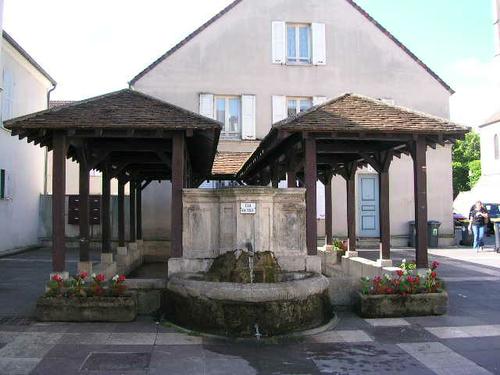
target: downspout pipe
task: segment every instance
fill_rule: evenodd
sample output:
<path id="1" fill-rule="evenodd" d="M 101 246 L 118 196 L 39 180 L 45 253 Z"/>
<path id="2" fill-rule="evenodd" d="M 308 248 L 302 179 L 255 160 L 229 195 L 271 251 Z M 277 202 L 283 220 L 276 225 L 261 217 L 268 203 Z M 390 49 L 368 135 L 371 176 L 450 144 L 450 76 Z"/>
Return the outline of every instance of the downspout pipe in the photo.
<path id="1" fill-rule="evenodd" d="M 44 183 L 43 194 L 46 195 L 48 194 L 48 180 L 47 176 L 48 170 L 48 149 L 49 148 L 45 147 L 44 164 Z M 50 101 L 50 96 L 52 92 L 56 89 L 58 83 L 54 83 L 47 93 L 47 109 L 49 109 Z"/>

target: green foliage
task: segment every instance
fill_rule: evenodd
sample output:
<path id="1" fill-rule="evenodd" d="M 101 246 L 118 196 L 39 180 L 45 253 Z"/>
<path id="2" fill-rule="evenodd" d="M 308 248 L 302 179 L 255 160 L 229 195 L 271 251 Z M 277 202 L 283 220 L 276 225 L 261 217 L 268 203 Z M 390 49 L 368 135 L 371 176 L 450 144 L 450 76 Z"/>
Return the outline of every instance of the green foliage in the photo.
<path id="1" fill-rule="evenodd" d="M 480 138 L 477 132 L 469 132 L 463 141 L 458 141 L 454 144 L 452 153 L 453 161 L 453 184 L 454 196 L 458 195 L 459 192 L 464 191 L 468 191 L 477 181 L 481 175 L 480 158 Z"/>
<path id="2" fill-rule="evenodd" d="M 476 184 L 479 179 L 481 175 L 481 164 L 480 160 L 474 160 L 469 163 L 469 183 L 471 188 Z"/>

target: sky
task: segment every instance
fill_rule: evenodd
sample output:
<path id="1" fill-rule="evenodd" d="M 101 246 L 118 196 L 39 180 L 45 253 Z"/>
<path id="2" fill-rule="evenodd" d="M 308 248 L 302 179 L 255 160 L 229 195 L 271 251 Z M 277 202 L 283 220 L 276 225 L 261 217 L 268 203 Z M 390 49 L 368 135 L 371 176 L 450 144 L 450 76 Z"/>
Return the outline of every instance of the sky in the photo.
<path id="1" fill-rule="evenodd" d="M 58 82 L 58 86 L 52 95 L 52 99 L 69 100 L 78 100 L 126 87 L 135 75 L 232 1 L 227 0 L 4 0 L 4 29 L 34 57 Z M 492 0 L 356 0 L 360 5 L 448 83 L 457 93 L 451 98 L 451 116 L 453 120 L 472 126 L 481 123 L 495 111 L 500 109 L 500 62 L 496 67 L 493 60 L 494 50 Z"/>

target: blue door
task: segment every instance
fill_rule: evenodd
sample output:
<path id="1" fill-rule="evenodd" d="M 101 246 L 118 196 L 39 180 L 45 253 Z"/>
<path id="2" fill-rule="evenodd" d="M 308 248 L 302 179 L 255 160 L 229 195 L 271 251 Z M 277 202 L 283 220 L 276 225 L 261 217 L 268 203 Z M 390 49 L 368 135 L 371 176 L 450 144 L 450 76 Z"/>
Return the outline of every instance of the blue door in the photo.
<path id="1" fill-rule="evenodd" d="M 378 237 L 380 232 L 379 225 L 379 191 L 378 174 L 360 174 L 358 178 L 358 237 Z"/>

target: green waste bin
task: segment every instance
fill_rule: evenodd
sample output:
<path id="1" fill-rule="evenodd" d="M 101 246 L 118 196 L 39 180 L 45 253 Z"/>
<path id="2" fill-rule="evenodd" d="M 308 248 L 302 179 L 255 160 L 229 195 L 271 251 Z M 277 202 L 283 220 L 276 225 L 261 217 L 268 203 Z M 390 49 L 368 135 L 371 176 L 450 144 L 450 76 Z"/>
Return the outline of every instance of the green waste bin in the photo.
<path id="1" fill-rule="evenodd" d="M 428 247 L 432 248 L 436 248 L 438 247 L 439 235 L 439 230 L 441 223 L 442 222 L 432 220 L 428 222 L 428 227 L 427 225 L 428 233 Z"/>
<path id="2" fill-rule="evenodd" d="M 494 227 L 495 239 L 495 250 L 496 252 L 500 252 L 500 219 L 498 218 L 494 218 L 496 219 L 491 219 L 492 222 Z"/>
<path id="3" fill-rule="evenodd" d="M 428 230 L 427 237 L 428 237 L 427 246 L 433 248 L 438 247 L 439 229 L 441 223 L 438 221 L 428 221 L 427 230 Z M 415 221 L 409 221 L 409 238 L 408 247 L 416 247 L 416 234 Z"/>

